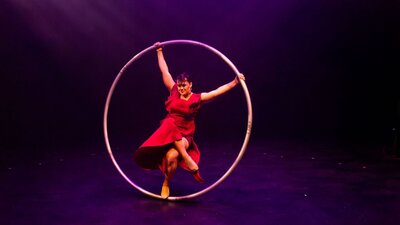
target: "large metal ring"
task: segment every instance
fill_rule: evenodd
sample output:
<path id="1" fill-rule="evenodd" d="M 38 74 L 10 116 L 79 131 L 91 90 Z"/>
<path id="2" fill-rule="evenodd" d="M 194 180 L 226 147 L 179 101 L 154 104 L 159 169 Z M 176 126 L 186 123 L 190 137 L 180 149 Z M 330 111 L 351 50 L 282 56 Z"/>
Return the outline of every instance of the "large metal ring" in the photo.
<path id="1" fill-rule="evenodd" d="M 105 142 L 110 156 L 113 163 L 119 172 L 130 184 L 141 192 L 149 196 L 160 199 L 164 199 L 159 195 L 155 194 L 144 189 L 136 184 L 126 176 L 119 166 L 113 154 L 112 149 L 109 142 L 108 133 L 108 113 L 109 107 L 113 93 L 120 79 L 128 67 L 132 64 L 137 60 L 150 51 L 154 50 L 156 47 L 153 45 L 143 50 L 136 55 L 130 60 L 126 64 L 120 71 L 114 80 L 108 94 L 104 110 L 103 125 Z M 190 194 L 182 196 L 169 196 L 166 200 L 181 200 L 193 198 L 201 195 L 209 191 L 214 188 L 227 178 L 230 174 L 235 168 L 243 156 L 247 148 L 251 132 L 252 124 L 252 106 L 250 96 L 246 85 L 243 80 L 239 79 L 245 95 L 247 104 L 248 112 L 248 118 L 246 134 L 240 151 L 238 155 L 235 160 L 231 166 L 219 179 L 209 186 L 197 192 Z M 189 40 L 171 40 L 169 41 L 161 42 L 160 45 L 163 46 L 178 44 L 188 44 L 203 47 L 216 54 L 235 72 L 237 77 L 240 73 L 233 63 L 224 55 L 220 52 L 214 48 L 210 46 L 200 42 Z"/>

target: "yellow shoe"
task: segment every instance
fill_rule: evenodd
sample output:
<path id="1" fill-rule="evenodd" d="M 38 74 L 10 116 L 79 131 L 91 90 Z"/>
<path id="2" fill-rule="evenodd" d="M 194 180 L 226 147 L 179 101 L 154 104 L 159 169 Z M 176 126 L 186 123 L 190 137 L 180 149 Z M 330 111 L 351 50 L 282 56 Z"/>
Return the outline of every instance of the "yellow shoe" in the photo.
<path id="1" fill-rule="evenodd" d="M 168 185 L 163 185 L 162 188 L 161 193 L 161 197 L 165 199 L 166 199 L 168 198 L 170 194 L 170 190 Z"/>

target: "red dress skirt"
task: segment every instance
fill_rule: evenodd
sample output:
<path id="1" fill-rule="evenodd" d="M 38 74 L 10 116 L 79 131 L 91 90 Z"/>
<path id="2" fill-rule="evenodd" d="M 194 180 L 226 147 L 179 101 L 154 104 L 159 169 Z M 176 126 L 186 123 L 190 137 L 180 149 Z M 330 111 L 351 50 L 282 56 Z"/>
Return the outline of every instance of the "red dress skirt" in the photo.
<path id="1" fill-rule="evenodd" d="M 160 127 L 135 151 L 133 156 L 136 163 L 141 167 L 147 169 L 161 169 L 165 174 L 165 170 L 163 164 L 163 159 L 168 151 L 173 147 L 175 141 L 180 140 L 184 137 L 188 140 L 189 144 L 187 151 L 194 161 L 198 164 L 200 160 L 200 153 L 198 148 L 193 139 L 193 137 L 195 130 L 195 117 L 202 104 L 200 94 L 193 93 L 188 100 L 181 99 L 177 87 L 176 83 L 171 90 L 170 95 L 165 102 L 165 106 L 168 113 L 166 117 L 160 122 Z M 189 170 L 185 162 L 180 159 L 178 165 L 184 169 Z"/>

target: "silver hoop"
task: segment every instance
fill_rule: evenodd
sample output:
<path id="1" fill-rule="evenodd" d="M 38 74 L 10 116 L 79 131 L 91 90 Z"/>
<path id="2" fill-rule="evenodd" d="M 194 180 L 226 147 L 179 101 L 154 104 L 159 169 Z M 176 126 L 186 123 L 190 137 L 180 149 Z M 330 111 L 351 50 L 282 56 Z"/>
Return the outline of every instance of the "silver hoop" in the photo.
<path id="1" fill-rule="evenodd" d="M 153 45 L 143 50 L 133 57 L 120 71 L 114 80 L 108 94 L 104 110 L 103 125 L 104 135 L 107 148 L 112 161 L 115 166 L 119 172 L 125 179 L 129 183 L 138 190 L 143 193 L 149 196 L 160 199 L 165 199 L 161 197 L 161 196 L 148 191 L 142 188 L 129 179 L 121 169 L 116 161 L 114 156 L 109 142 L 108 133 L 108 115 L 109 105 L 114 91 L 116 87 L 118 82 L 126 70 L 130 65 L 148 52 L 154 50 L 156 47 Z M 227 178 L 237 165 L 243 156 L 247 148 L 251 132 L 252 124 L 252 106 L 250 96 L 246 85 L 243 80 L 239 79 L 240 83 L 242 87 L 246 98 L 248 113 L 248 120 L 246 133 L 240 152 L 231 166 L 218 180 L 209 186 L 197 192 L 188 195 L 180 196 L 171 196 L 166 199 L 171 201 L 188 199 L 196 197 L 201 195 L 213 189 L 214 188 Z M 164 46 L 178 44 L 188 44 L 203 47 L 218 55 L 235 73 L 237 77 L 240 73 L 233 63 L 224 55 L 220 52 L 214 48 L 210 46 L 200 42 L 189 40 L 171 40 L 160 43 L 161 46 Z"/>

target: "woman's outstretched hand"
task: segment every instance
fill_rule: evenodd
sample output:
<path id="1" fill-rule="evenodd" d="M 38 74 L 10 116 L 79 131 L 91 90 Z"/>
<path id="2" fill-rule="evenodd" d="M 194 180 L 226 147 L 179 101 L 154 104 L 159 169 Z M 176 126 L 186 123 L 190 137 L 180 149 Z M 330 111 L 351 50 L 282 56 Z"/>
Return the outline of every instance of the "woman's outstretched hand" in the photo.
<path id="1" fill-rule="evenodd" d="M 155 44 L 154 42 L 154 45 L 156 49 L 156 50 L 160 49 L 164 48 L 163 47 L 160 42 L 156 42 Z"/>
<path id="2" fill-rule="evenodd" d="M 239 74 L 237 77 L 239 79 L 245 81 L 245 77 L 244 74 L 240 73 Z"/>
<path id="3" fill-rule="evenodd" d="M 235 78 L 235 80 L 236 84 L 240 83 L 240 79 L 241 80 L 245 81 L 245 76 L 241 73 L 239 73 Z"/>

